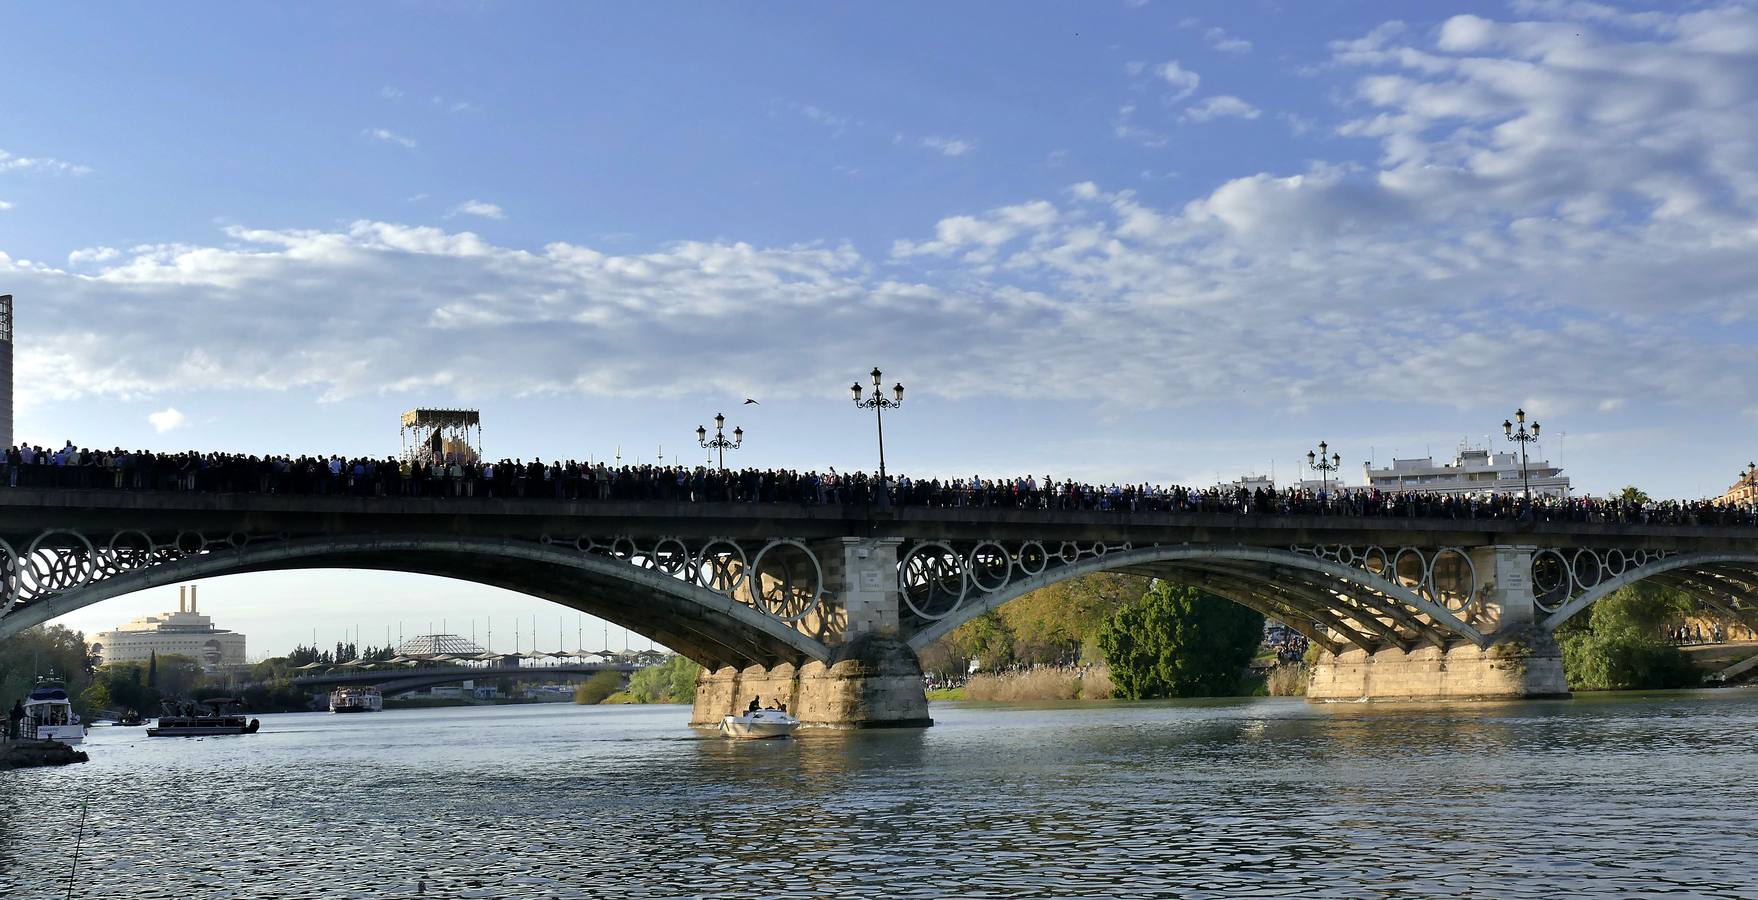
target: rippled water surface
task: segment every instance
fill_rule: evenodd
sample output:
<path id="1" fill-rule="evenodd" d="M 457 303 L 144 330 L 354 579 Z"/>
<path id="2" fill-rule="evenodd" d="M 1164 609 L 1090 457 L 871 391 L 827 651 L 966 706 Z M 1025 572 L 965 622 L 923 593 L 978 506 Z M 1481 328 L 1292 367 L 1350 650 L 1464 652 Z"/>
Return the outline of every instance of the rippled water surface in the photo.
<path id="1" fill-rule="evenodd" d="M 1758 692 L 1742 691 L 1433 707 L 1312 706 L 1293 699 L 1018 709 L 935 705 L 936 726 L 922 731 L 807 733 L 793 740 L 734 743 L 687 730 L 687 709 L 549 706 L 266 716 L 256 736 L 152 740 L 139 729 L 93 729 L 86 765 L 0 774 L 0 885 L 9 896 L 64 897 L 82 800 L 89 804 L 74 897 L 536 897 L 1165 897 L 1326 895 L 1399 897 L 1758 896 L 1752 829 L 1758 821 Z"/>

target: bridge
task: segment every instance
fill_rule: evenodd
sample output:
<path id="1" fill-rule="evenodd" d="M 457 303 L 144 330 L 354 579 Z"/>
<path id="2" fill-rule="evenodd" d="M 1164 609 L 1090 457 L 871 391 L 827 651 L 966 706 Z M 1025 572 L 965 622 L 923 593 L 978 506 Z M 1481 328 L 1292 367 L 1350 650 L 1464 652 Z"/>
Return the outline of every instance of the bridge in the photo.
<path id="1" fill-rule="evenodd" d="M 445 666 L 420 667 L 400 670 L 351 672 L 339 671 L 299 676 L 289 679 L 288 683 L 296 687 L 315 687 L 366 684 L 377 688 L 387 695 L 404 693 L 437 685 L 504 678 L 529 678 L 563 675 L 580 675 L 587 676 L 606 671 L 618 673 L 625 678 L 642 667 L 633 664 L 600 663 L 596 664 L 566 664 L 542 666 L 487 666 L 483 667 Z"/>
<path id="2" fill-rule="evenodd" d="M 109 598 L 153 587 L 228 574 L 311 568 L 369 569 L 433 574 L 519 591 L 617 623 L 703 663 L 695 719 L 709 723 L 753 696 L 783 698 L 810 723 L 826 725 L 927 725 L 917 652 L 957 626 L 1024 594 L 1068 578 L 1104 571 L 1132 572 L 1196 586 L 1285 622 L 1324 651 L 1308 687 L 1313 699 L 1566 696 L 1554 629 L 1615 589 L 1645 581 L 1676 587 L 1741 618 L 1758 609 L 1758 528 L 1678 524 L 1628 524 L 1373 516 L 899 507 L 758 503 L 322 496 L 18 488 L 0 492 L 0 637 Z"/>

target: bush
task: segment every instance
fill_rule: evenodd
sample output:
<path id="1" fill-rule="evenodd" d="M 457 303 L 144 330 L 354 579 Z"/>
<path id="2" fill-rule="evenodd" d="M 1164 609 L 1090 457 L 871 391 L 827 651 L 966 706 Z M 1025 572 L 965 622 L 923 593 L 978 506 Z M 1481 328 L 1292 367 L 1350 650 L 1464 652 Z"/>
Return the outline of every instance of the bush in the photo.
<path id="1" fill-rule="evenodd" d="M 693 661 L 680 655 L 672 657 L 663 663 L 640 670 L 631 677 L 627 691 L 639 703 L 693 703 L 697 679 L 702 668 Z"/>
<path id="2" fill-rule="evenodd" d="M 1573 690 L 1663 689 L 1696 686 L 1702 677 L 1686 653 L 1662 639 L 1663 629 L 1695 608 L 1689 597 L 1677 591 L 1650 585 L 1639 585 L 1617 591 L 1595 603 L 1582 624 L 1568 623 L 1557 635 L 1563 651 L 1566 679 Z"/>
<path id="3" fill-rule="evenodd" d="M 1262 641 L 1263 616 L 1225 599 L 1165 581 L 1157 581 L 1141 599 L 1120 609 L 1106 621 L 1099 638 L 1117 696 L 1129 699 L 1172 697 L 1228 696 L 1238 693 L 1243 671 Z"/>
<path id="4" fill-rule="evenodd" d="M 596 673 L 576 687 L 573 696 L 574 703 L 584 705 L 595 705 L 601 703 L 614 694 L 618 693 L 622 686 L 622 678 L 618 673 L 610 671 L 602 671 Z"/>
<path id="5" fill-rule="evenodd" d="M 1306 692 L 1307 678 L 1307 669 L 1302 664 L 1279 664 L 1270 670 L 1267 679 L 1267 692 L 1269 696 L 1304 696 Z"/>

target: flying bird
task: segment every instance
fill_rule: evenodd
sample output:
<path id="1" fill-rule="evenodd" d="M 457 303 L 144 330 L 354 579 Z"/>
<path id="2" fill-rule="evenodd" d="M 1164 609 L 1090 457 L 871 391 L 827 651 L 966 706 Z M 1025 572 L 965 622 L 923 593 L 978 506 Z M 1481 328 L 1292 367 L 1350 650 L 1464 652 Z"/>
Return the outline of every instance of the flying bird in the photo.
<path id="1" fill-rule="evenodd" d="M 760 405 L 758 401 L 754 399 L 748 398 L 744 400 L 744 405 Z"/>

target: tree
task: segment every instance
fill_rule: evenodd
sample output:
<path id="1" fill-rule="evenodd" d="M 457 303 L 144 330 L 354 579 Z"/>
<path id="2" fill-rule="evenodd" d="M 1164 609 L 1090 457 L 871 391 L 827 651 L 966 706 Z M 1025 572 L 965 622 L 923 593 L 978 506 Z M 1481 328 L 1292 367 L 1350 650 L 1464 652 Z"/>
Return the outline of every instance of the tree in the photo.
<path id="1" fill-rule="evenodd" d="M 1097 636 L 1105 621 L 1120 608 L 1141 596 L 1148 589 L 1150 579 L 1140 576 L 1106 572 L 1071 578 L 1030 593 L 1001 607 L 997 612 L 1014 637 L 1013 655 L 1019 662 L 1060 664 L 1097 657 Z"/>
<path id="2" fill-rule="evenodd" d="M 601 671 L 594 674 L 574 690 L 574 700 L 576 704 L 589 705 L 598 704 L 621 688 L 621 676 L 613 671 Z"/>
<path id="3" fill-rule="evenodd" d="M 84 705 L 83 694 L 90 681 L 90 660 L 83 635 L 59 625 L 31 628 L 0 642 L 0 706 L 10 706 L 14 699 L 24 698 L 39 678 L 55 677 L 62 680 L 80 712 L 89 712 L 90 708 Z"/>
<path id="4" fill-rule="evenodd" d="M 1263 616 L 1225 599 L 1167 581 L 1156 581 L 1145 595 L 1111 615 L 1100 632 L 1099 645 L 1110 668 L 1115 696 L 1128 699 L 1171 697 L 1225 696 L 1237 693 L 1243 671 L 1263 639 Z"/>
<path id="5" fill-rule="evenodd" d="M 700 666 L 686 657 L 674 656 L 663 663 L 641 669 L 631 677 L 628 692 L 637 703 L 690 703 L 694 701 L 696 679 L 700 671 Z"/>
<path id="6" fill-rule="evenodd" d="M 1558 630 L 1557 638 L 1562 647 L 1566 679 L 1573 690 L 1615 690 L 1689 687 L 1700 682 L 1701 676 L 1687 654 L 1662 638 L 1665 627 L 1678 624 L 1695 611 L 1696 603 L 1688 594 L 1656 585 L 1641 583 L 1612 592 L 1594 604 L 1585 617 L 1577 617 Z"/>
<path id="7" fill-rule="evenodd" d="M 1647 493 L 1630 484 L 1611 496 L 1612 500 L 1643 505 L 1649 504 L 1652 500 Z"/>

